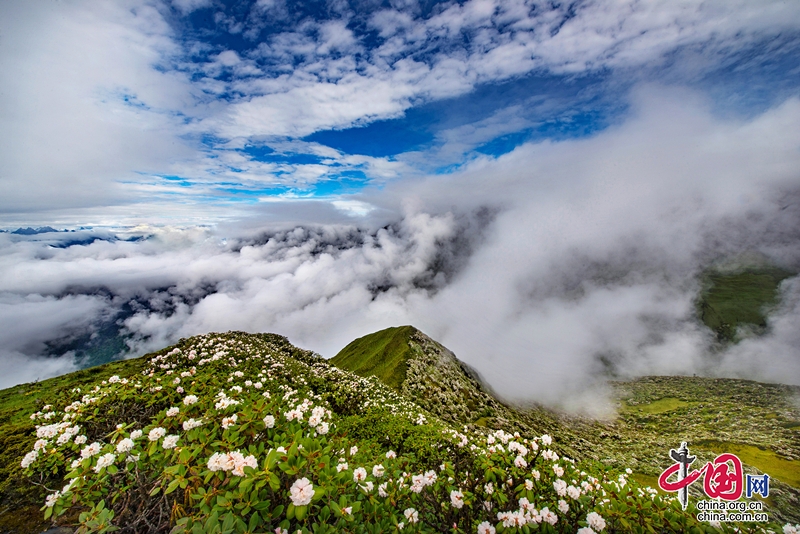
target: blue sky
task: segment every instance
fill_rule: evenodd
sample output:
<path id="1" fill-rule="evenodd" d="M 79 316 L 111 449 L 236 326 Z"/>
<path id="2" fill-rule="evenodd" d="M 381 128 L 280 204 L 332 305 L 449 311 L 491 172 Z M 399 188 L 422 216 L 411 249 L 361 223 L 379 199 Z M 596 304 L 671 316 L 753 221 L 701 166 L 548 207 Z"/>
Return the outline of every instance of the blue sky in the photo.
<path id="1" fill-rule="evenodd" d="M 3 42 L 0 47 L 2 144 L 0 222 L 4 225 L 49 223 L 65 225 L 131 223 L 146 218 L 166 223 L 212 222 L 251 214 L 254 206 L 296 201 L 336 202 L 393 183 L 462 171 L 476 161 L 497 158 L 525 144 L 589 137 L 629 119 L 631 93 L 643 85 L 687 88 L 707 99 L 718 116 L 752 117 L 798 94 L 800 74 L 800 7 L 794 2 L 549 2 L 522 0 L 416 1 L 156 0 L 38 3 L 11 0 L 0 6 Z"/>

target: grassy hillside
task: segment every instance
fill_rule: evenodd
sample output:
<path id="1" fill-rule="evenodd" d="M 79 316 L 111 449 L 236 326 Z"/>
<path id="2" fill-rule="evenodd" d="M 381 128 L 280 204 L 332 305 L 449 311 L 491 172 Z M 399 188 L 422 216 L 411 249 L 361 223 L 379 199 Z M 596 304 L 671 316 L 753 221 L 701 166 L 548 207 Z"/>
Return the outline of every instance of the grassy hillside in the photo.
<path id="1" fill-rule="evenodd" d="M 350 343 L 331 359 L 332 364 L 361 376 L 375 376 L 392 388 L 399 391 L 401 384 L 406 378 L 408 360 L 412 355 L 412 348 L 407 344 L 407 339 L 415 329 L 411 326 L 403 326 L 385 329 L 357 339 Z"/>
<path id="2" fill-rule="evenodd" d="M 31 449 L 31 436 L 35 428 L 30 416 L 47 404 L 57 404 L 70 396 L 70 391 L 79 388 L 85 389 L 114 375 L 129 377 L 139 374 L 146 362 L 144 358 L 115 362 L 38 382 L 20 385 L 0 391 L 0 532 L 42 532 L 51 522 L 45 521 L 40 510 L 46 490 L 29 482 L 20 468 L 20 459 Z"/>
<path id="3" fill-rule="evenodd" d="M 395 353 L 405 355 L 407 372 L 399 390 L 422 407 L 446 421 L 472 429 L 487 428 L 530 433 L 545 432 L 557 437 L 562 451 L 574 457 L 600 461 L 621 470 L 631 468 L 639 481 L 655 486 L 657 477 L 664 468 L 669 450 L 686 440 L 704 462 L 723 452 L 739 453 L 749 473 L 768 472 L 775 480 L 769 503 L 779 518 L 800 522 L 800 483 L 797 478 L 800 467 L 800 388 L 741 380 L 692 377 L 644 377 L 635 381 L 613 383 L 618 405 L 618 415 L 613 421 L 599 422 L 557 413 L 538 407 L 517 407 L 498 400 L 445 348 L 416 329 L 405 327 L 378 331 L 347 346 L 331 361 L 347 369 L 346 365 L 360 366 L 359 353 L 352 350 L 362 340 L 369 339 L 374 347 L 391 338 Z M 368 355 L 373 366 L 380 355 L 377 351 Z M 398 347 L 404 334 L 407 348 Z"/>
<path id="4" fill-rule="evenodd" d="M 444 347 L 409 326 L 374 336 L 372 346 L 390 347 L 393 360 L 405 359 L 405 378 L 389 386 L 376 377 L 359 377 L 276 335 L 233 332 L 194 337 L 150 355 L 0 392 L 0 435 L 11 437 L 0 453 L 3 474 L 1 522 L 3 532 L 38 533 L 51 523 L 78 526 L 85 532 L 233 532 L 373 533 L 390 532 L 577 532 L 730 532 L 696 520 L 693 500 L 685 513 L 674 498 L 647 487 L 647 465 L 629 476 L 624 470 L 634 456 L 661 458 L 679 434 L 660 436 L 683 410 L 698 408 L 698 400 L 668 381 L 650 380 L 631 386 L 620 400 L 628 405 L 617 422 L 604 424 L 567 418 L 544 410 L 518 410 L 492 397 L 476 375 Z M 752 428 L 748 441 L 779 428 L 788 433 L 762 441 L 775 453 L 768 469 L 792 469 L 773 460 L 795 454 L 793 421 L 798 418 L 779 387 L 762 404 L 774 411 L 774 426 Z M 786 516 L 784 501 L 768 502 L 773 519 Z M 361 353 L 382 373 L 379 351 Z M 726 441 L 731 435 L 697 430 L 696 435 Z M 739 523 L 740 532 L 764 532 L 760 525 Z M 649 431 L 639 417 L 661 417 Z M 729 409 L 735 395 L 711 407 Z M 780 524 L 765 525 L 778 532 Z M 719 446 L 707 441 L 708 451 Z"/>
<path id="5" fill-rule="evenodd" d="M 716 333 L 719 341 L 736 342 L 741 335 L 741 328 L 748 329 L 757 334 L 763 331 L 767 325 L 766 319 L 769 311 L 779 303 L 778 287 L 781 281 L 795 274 L 778 268 L 764 267 L 734 272 L 709 272 L 704 275 L 704 287 L 698 299 L 698 313 L 703 323 Z"/>

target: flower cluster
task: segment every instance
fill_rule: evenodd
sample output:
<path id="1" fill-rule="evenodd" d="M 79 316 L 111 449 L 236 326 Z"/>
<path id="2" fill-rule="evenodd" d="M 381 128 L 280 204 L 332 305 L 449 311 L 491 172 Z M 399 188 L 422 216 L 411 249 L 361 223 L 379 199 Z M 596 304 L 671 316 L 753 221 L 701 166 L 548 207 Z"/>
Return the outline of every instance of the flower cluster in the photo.
<path id="1" fill-rule="evenodd" d="M 76 391 L 60 405 L 44 407 L 31 418 L 40 424 L 21 465 L 36 477 L 67 476 L 70 484 L 46 497 L 44 514 L 56 517 L 74 506 L 95 515 L 100 499 L 120 515 L 123 504 L 135 498 L 141 510 L 155 509 L 173 521 L 162 529 L 187 532 L 216 528 L 220 530 L 294 532 L 300 530 L 334 532 L 354 531 L 353 525 L 369 525 L 365 531 L 386 532 L 398 531 L 433 532 L 453 526 L 457 531 L 489 534 L 512 529 L 591 533 L 621 531 L 621 519 L 636 519 L 636 506 L 614 507 L 615 502 L 645 503 L 663 516 L 670 505 L 652 490 L 641 489 L 624 474 L 607 474 L 566 457 L 550 435 L 534 437 L 521 433 L 450 424 L 372 378 L 361 378 L 334 367 L 311 353 L 291 347 L 285 339 L 270 335 L 252 336 L 233 334 L 200 336 L 152 357 L 140 377 L 110 377 L 103 384 Z M 681 532 L 665 520 L 655 528 L 660 532 Z M 96 425 L 96 413 L 109 413 L 109 426 Z M 232 526 L 221 526 L 232 509 L 237 511 Z M 147 409 L 139 409 L 142 392 L 149 395 Z M 369 436 L 361 441 L 352 428 Z M 690 527 L 692 516 L 679 516 Z M 178 517 L 171 514 L 174 506 L 181 508 Z"/>
<path id="2" fill-rule="evenodd" d="M 250 467 L 257 470 L 258 466 L 256 458 L 252 454 L 246 457 L 237 450 L 232 452 L 224 453 L 214 453 L 209 459 L 207 464 L 209 471 L 220 471 L 231 472 L 233 475 L 242 477 L 245 473 L 243 468 Z"/>

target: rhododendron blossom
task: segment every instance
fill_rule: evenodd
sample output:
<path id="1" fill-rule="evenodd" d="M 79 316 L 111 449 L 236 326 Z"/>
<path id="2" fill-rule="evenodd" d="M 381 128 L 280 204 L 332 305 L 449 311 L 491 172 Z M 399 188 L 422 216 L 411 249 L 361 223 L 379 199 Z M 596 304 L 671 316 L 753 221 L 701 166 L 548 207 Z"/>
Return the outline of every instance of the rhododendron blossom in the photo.
<path id="1" fill-rule="evenodd" d="M 294 506 L 304 506 L 310 503 L 314 495 L 313 484 L 306 478 L 302 478 L 295 481 L 290 488 L 290 497 Z"/>

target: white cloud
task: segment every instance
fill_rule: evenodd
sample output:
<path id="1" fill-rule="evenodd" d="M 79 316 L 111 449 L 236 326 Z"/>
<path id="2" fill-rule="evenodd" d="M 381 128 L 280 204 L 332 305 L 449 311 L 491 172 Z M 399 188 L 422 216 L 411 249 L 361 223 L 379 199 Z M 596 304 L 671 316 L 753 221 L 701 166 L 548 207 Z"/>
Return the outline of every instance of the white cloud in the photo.
<path id="1" fill-rule="evenodd" d="M 172 4 L 179 10 L 181 11 L 183 15 L 187 15 L 196 10 L 213 6 L 214 3 L 213 0 L 172 0 Z"/>
<path id="2" fill-rule="evenodd" d="M 175 50 L 170 31 L 153 6 L 110 3 L 86 5 L 47 4 L 11 1 L 2 3 L 0 18 L 5 45 L 0 48 L 0 87 L 3 125 L 0 142 L 0 209 L 8 213 L 46 208 L 75 208 L 131 202 L 119 181 L 135 179 L 137 171 L 159 171 L 176 159 L 191 156 L 187 146 L 178 136 L 182 127 L 172 113 L 191 107 L 192 92 L 180 74 L 156 71 L 153 66 Z"/>
<path id="3" fill-rule="evenodd" d="M 703 373 L 800 383 L 799 355 L 792 325 L 797 323 L 796 280 L 785 283 L 785 303 L 767 335 L 709 357 L 712 336 L 693 315 L 698 272 L 717 260 L 755 251 L 785 266 L 800 267 L 796 178 L 800 162 L 800 101 L 793 99 L 749 121 L 715 119 L 702 99 L 685 90 L 644 87 L 635 93 L 635 111 L 629 121 L 586 139 L 523 145 L 504 157 L 478 159 L 462 172 L 395 183 L 337 204 L 315 202 L 311 214 L 338 212 L 371 205 L 361 224 L 262 228 L 265 215 L 214 230 L 151 230 L 156 236 L 144 242 L 99 242 L 83 247 L 50 248 L 5 234 L 0 259 L 0 292 L 36 305 L 70 307 L 65 289 L 86 295 L 87 317 L 103 313 L 103 302 L 90 294 L 99 286 L 120 298 L 148 302 L 124 324 L 138 338 L 138 350 L 155 349 L 187 335 L 231 329 L 278 332 L 300 345 L 331 356 L 352 339 L 384 327 L 411 323 L 445 344 L 486 376 L 501 394 L 577 408 L 595 400 L 580 392 L 600 390 L 608 370 L 624 376 L 654 373 Z M 48 313 L 30 313 L 30 330 L 47 334 L 69 324 L 66 318 L 51 325 Z M 265 205 L 269 213 L 297 214 L 304 204 L 282 202 Z"/>

